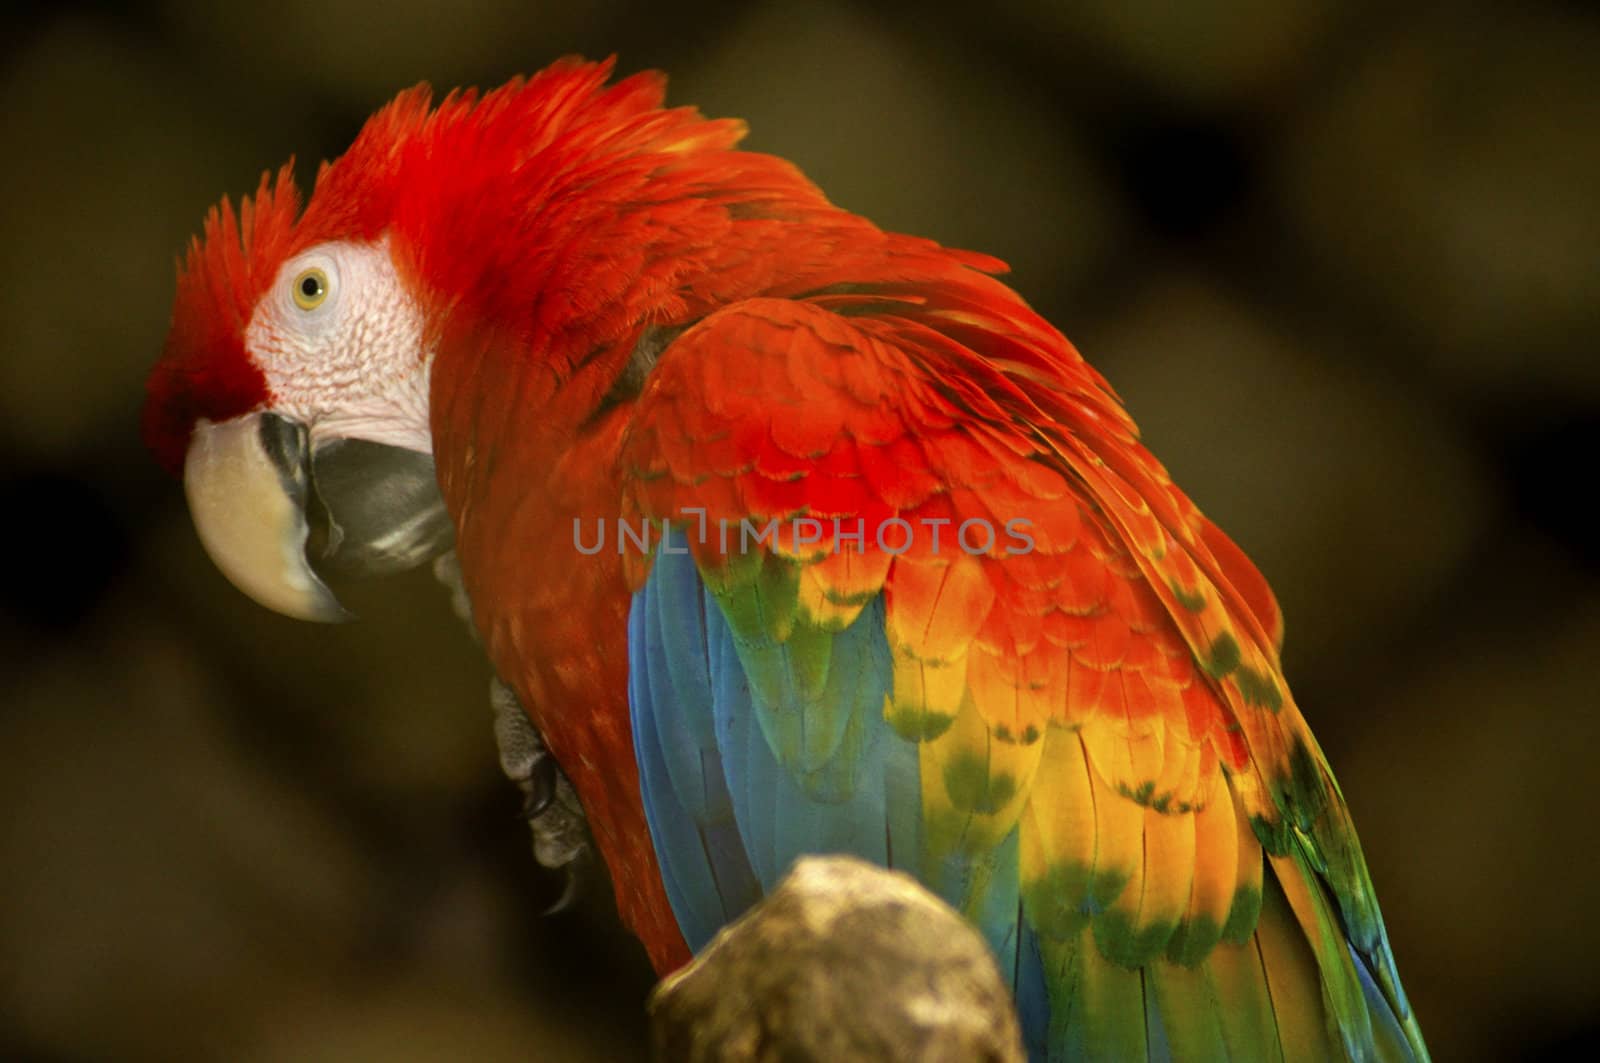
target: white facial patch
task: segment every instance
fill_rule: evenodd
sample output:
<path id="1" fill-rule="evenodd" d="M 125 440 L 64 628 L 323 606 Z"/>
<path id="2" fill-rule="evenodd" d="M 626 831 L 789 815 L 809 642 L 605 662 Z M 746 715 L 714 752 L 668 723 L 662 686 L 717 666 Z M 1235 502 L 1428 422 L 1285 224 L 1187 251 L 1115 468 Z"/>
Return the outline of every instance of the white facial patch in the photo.
<path id="1" fill-rule="evenodd" d="M 386 237 L 373 244 L 331 242 L 314 247 L 287 261 L 256 308 L 245 334 L 246 350 L 266 375 L 274 410 L 308 426 L 313 444 L 326 437 L 358 438 L 431 454 L 427 381 L 433 353 L 422 349 L 422 311 L 397 277 Z"/>

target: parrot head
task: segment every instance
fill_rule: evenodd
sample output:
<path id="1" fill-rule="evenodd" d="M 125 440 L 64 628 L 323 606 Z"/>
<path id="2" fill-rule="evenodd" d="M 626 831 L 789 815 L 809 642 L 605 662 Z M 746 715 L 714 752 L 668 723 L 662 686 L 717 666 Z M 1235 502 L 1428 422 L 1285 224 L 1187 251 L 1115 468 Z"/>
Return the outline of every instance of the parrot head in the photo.
<path id="1" fill-rule="evenodd" d="M 161 360 L 149 380 L 143 427 L 147 443 L 170 471 L 181 472 L 194 523 L 207 553 L 234 584 L 267 607 L 303 619 L 338 620 L 347 616 L 317 570 L 381 573 L 406 569 L 448 549 L 453 533 L 435 482 L 427 415 L 427 366 L 420 305 L 400 277 L 386 237 L 320 211 L 301 217 L 298 194 L 287 166 L 235 212 L 226 201 L 212 211 L 180 268 L 172 322 Z"/>
<path id="2" fill-rule="evenodd" d="M 337 620 L 348 617 L 323 579 L 325 573 L 384 574 L 422 563 L 451 548 L 454 531 L 434 472 L 429 384 L 435 356 L 452 322 L 468 321 L 475 338 L 496 331 L 550 364 L 553 379 L 573 376 L 561 352 L 623 351 L 577 398 L 563 397 L 575 422 L 601 401 L 647 318 L 659 322 L 671 314 L 638 304 L 642 288 L 670 294 L 669 278 L 646 275 L 643 287 L 613 264 L 690 227 L 678 216 L 622 235 L 614 231 L 628 211 L 597 192 L 608 168 L 622 194 L 640 185 L 628 172 L 660 174 L 680 161 L 729 146 L 743 133 L 740 123 L 707 121 L 688 109 L 661 111 L 662 79 L 645 73 L 604 88 L 612 64 L 567 61 L 487 94 L 453 93 L 434 108 L 426 85 L 404 92 L 370 119 L 344 156 L 322 167 L 303 211 L 290 163 L 234 208 L 225 200 L 212 211 L 180 263 L 170 332 L 147 386 L 142 430 L 147 444 L 168 471 L 182 476 L 194 523 L 208 555 L 239 589 L 269 608 L 302 619 Z M 604 230 L 610 256 L 574 253 L 593 230 Z"/>

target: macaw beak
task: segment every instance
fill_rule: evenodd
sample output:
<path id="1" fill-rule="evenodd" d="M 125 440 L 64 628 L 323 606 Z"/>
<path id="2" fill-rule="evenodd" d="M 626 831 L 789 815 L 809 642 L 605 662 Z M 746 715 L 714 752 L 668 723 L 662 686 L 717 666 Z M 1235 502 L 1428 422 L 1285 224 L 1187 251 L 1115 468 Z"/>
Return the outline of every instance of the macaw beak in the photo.
<path id="1" fill-rule="evenodd" d="M 317 569 L 371 575 L 402 571 L 447 551 L 453 543 L 453 529 L 437 486 L 431 455 L 359 439 L 329 439 L 312 445 L 305 425 L 270 412 L 258 412 L 220 423 L 200 421 L 193 432 L 184 467 L 185 492 L 199 537 L 210 558 L 236 587 L 265 607 L 298 619 L 332 622 L 353 619 L 326 584 Z"/>

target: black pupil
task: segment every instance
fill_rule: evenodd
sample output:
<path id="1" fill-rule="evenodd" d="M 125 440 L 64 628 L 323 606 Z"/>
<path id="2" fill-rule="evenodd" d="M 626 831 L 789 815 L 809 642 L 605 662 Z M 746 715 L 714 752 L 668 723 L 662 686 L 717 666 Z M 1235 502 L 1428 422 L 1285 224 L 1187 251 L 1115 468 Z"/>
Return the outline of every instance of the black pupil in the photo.
<path id="1" fill-rule="evenodd" d="M 313 298 L 321 294 L 322 290 L 322 285 L 320 279 L 314 275 L 307 275 L 302 279 L 300 287 L 302 294 L 308 298 Z"/>

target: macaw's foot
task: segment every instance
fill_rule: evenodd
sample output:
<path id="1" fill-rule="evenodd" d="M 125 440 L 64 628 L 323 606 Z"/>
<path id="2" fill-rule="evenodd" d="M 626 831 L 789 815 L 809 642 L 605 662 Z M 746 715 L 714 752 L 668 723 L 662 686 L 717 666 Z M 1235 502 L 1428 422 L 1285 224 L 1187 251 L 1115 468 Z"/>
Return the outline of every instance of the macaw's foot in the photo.
<path id="1" fill-rule="evenodd" d="M 494 729 L 502 769 L 523 794 L 522 814 L 531 828 L 535 857 L 542 866 L 563 871 L 565 879 L 563 892 L 546 914 L 553 914 L 570 906 L 580 893 L 580 880 L 591 846 L 583 811 L 575 792 L 528 717 L 516 695 L 509 686 L 495 678 L 491 686 L 491 704 L 494 715 Z"/>
<path id="2" fill-rule="evenodd" d="M 494 715 L 494 730 L 503 771 L 523 793 L 522 815 L 530 827 L 536 859 L 541 865 L 564 872 L 563 893 L 545 914 L 553 914 L 568 908 L 579 895 L 582 873 L 589 860 L 591 843 L 581 806 L 572 787 L 549 752 L 513 690 L 497 678 L 491 682 L 491 705 Z M 450 592 L 453 610 L 476 638 L 471 605 L 454 551 L 438 556 L 432 569 L 436 578 Z"/>

